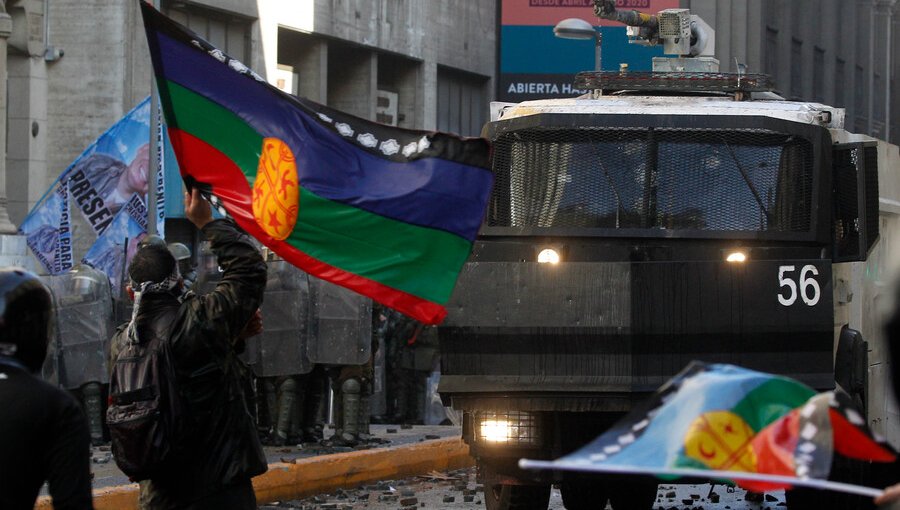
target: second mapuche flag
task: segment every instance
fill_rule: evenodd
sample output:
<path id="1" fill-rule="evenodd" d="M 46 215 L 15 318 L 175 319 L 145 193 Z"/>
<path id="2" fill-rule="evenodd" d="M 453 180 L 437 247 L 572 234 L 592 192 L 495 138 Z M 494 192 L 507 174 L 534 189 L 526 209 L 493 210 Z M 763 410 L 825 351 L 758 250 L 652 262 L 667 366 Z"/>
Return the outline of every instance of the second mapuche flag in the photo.
<path id="1" fill-rule="evenodd" d="M 286 260 L 313 275 L 361 293 L 427 324 L 438 324 L 446 314 L 443 304 L 448 300 L 480 226 L 492 184 L 488 142 L 480 138 L 464 139 L 448 134 L 401 129 L 366 121 L 281 92 L 243 65 L 141 1 L 143 16 L 162 106 L 183 177 L 189 183 L 211 191 L 240 226 Z"/>

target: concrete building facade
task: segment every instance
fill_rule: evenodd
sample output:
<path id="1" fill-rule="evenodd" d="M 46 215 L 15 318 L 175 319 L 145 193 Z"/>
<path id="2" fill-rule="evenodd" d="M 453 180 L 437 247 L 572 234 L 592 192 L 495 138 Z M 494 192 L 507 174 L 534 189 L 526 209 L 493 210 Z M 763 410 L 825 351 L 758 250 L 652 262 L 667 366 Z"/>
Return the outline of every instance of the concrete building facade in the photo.
<path id="1" fill-rule="evenodd" d="M 475 136 L 487 116 L 495 69 L 495 9 L 494 1 L 378 0 L 156 0 L 162 11 L 190 28 L 282 88 L 362 117 L 416 129 L 442 129 Z M 5 5 L 11 24 L 7 64 L 8 110 L 4 113 L 0 102 L 0 112 L 7 125 L 5 175 L 7 206 L 13 224 L 18 225 L 62 171 L 97 137 L 151 92 L 151 73 L 149 56 L 137 2 L 106 0 L 6 0 Z M 4 42 L 3 5 L 0 1 L 0 42 Z"/>
<path id="2" fill-rule="evenodd" d="M 487 117 L 496 75 L 497 1 L 493 0 L 159 0 L 162 10 L 245 63 L 281 88 L 363 117 L 410 128 L 447 130 L 467 135 L 477 135 Z M 0 0 L 0 55 L 7 55 L 0 69 L 0 118 L 0 136 L 6 142 L 0 149 L 0 196 L 5 195 L 11 223 L 16 226 L 65 168 L 93 140 L 150 92 L 150 65 L 137 2 L 110 0 Z M 897 24 L 898 0 L 681 0 L 681 4 L 705 19 L 717 31 L 716 52 L 724 71 L 734 71 L 737 63 L 746 64 L 748 71 L 771 73 L 780 92 L 787 98 L 819 101 L 847 109 L 848 129 L 900 143 L 900 90 L 897 86 L 900 40 Z M 10 230 L 0 207 L 0 233 Z"/>
<path id="3" fill-rule="evenodd" d="M 681 5 L 701 17 L 716 30 L 716 55 L 724 72 L 736 72 L 736 62 L 747 66 L 748 72 L 770 74 L 779 92 L 785 98 L 819 102 L 847 109 L 847 129 L 890 141 L 896 144 L 900 143 L 900 89 L 897 78 L 900 71 L 900 33 L 898 26 L 900 3 L 896 0 L 682 0 Z"/>

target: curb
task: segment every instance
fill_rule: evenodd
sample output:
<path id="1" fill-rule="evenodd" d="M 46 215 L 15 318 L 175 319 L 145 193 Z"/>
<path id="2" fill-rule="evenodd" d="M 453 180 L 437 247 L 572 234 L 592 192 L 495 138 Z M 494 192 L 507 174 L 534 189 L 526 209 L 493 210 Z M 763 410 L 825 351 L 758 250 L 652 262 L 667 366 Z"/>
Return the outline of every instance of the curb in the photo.
<path id="1" fill-rule="evenodd" d="M 399 479 L 435 471 L 454 470 L 474 465 L 474 460 L 469 454 L 469 447 L 459 438 L 422 441 L 414 444 L 325 455 L 300 459 L 295 464 L 281 463 L 270 463 L 268 472 L 252 479 L 258 503 L 298 499 L 313 495 L 331 492 L 339 488 L 353 488 L 368 482 L 390 479 Z M 93 494 L 93 503 L 95 510 L 138 510 L 138 484 L 130 484 L 122 486 L 94 489 Z M 37 503 L 34 510 L 49 510 L 53 508 L 49 496 L 42 496 Z"/>

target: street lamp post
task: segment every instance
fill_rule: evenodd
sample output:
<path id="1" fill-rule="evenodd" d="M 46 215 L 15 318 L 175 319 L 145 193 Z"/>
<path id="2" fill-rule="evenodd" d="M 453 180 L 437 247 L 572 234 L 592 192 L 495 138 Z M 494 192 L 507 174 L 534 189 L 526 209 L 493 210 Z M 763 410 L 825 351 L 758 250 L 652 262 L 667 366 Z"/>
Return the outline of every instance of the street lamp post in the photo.
<path id="1" fill-rule="evenodd" d="M 553 30 L 556 37 L 568 39 L 586 40 L 591 39 L 595 40 L 595 71 L 601 71 L 601 47 L 602 35 L 599 29 L 595 29 L 589 22 L 579 18 L 568 18 L 557 23 Z"/>

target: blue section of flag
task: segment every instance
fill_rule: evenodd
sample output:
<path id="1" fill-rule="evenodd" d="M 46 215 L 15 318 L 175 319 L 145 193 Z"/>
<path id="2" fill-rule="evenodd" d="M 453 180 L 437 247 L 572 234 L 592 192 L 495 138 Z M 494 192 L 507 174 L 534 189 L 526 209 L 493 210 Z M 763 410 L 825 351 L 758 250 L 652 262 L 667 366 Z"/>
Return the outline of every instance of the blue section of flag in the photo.
<path id="1" fill-rule="evenodd" d="M 150 172 L 150 97 L 142 101 L 94 141 L 60 175 L 51 187 L 32 209 L 23 221 L 19 230 L 27 239 L 27 243 L 35 256 L 49 274 L 59 274 L 71 269 L 75 261 L 80 260 L 105 272 L 116 289 L 121 278 L 121 271 L 126 262 L 124 249 L 111 249 L 112 239 L 121 244 L 126 236 L 133 240 L 146 234 L 148 220 L 146 202 L 147 193 L 155 190 L 160 205 L 166 203 L 162 182 Z M 78 210 L 97 236 L 84 255 L 74 253 L 70 225 L 70 209 Z M 174 155 L 170 154 L 161 162 L 161 167 L 177 171 Z M 165 215 L 161 214 L 157 218 L 161 233 Z M 91 236 L 91 231 L 82 229 L 81 236 Z"/>
<path id="2" fill-rule="evenodd" d="M 388 157 L 401 154 L 413 138 L 423 144 L 429 144 L 429 133 L 373 125 L 361 118 L 345 123 L 347 135 L 343 136 L 315 118 L 304 105 L 263 82 L 258 82 L 237 72 L 222 72 L 222 64 L 197 48 L 187 46 L 159 32 L 158 39 L 166 78 L 189 89 L 203 91 L 204 96 L 233 112 L 262 136 L 278 138 L 288 144 L 296 159 L 301 186 L 319 196 L 406 223 L 443 230 L 473 241 L 479 228 L 493 177 L 488 170 L 440 157 L 425 157 L 403 161 Z M 398 144 L 383 158 L 361 148 L 369 128 L 396 132 L 395 138 L 381 140 Z M 379 151 L 380 145 L 371 147 Z"/>
<path id="3" fill-rule="evenodd" d="M 610 456 L 616 464 L 645 467 L 673 466 L 684 448 L 683 439 L 694 418 L 710 411 L 731 409 L 755 388 L 774 377 L 770 374 L 762 373 L 735 366 L 721 365 L 709 365 L 708 369 L 686 378 L 680 382 L 679 390 L 663 400 L 663 405 L 655 409 L 649 423 L 637 441 L 622 446 L 621 450 Z M 605 434 L 569 457 L 591 460 L 591 454 L 603 451 L 610 443 L 610 438 Z M 631 421 L 637 423 L 640 419 Z"/>
<path id="4" fill-rule="evenodd" d="M 595 44 L 593 40 L 576 40 L 559 38 L 554 35 L 552 26 L 501 26 L 500 74 L 514 73 L 525 74 L 574 74 L 595 69 Z M 652 67 L 652 57 L 663 55 L 661 46 L 647 47 L 628 43 L 625 27 L 601 27 L 602 38 L 601 53 L 603 70 L 618 70 L 621 63 L 627 63 L 631 71 L 650 71 Z"/>
<path id="5" fill-rule="evenodd" d="M 18 232 L 26 236 L 26 242 L 37 260 L 49 274 L 53 275 L 62 273 L 72 268 L 73 260 L 70 223 L 69 218 L 70 211 L 68 202 L 66 185 L 57 183 L 51 189 L 55 191 L 44 199 L 42 203 L 35 207 L 23 221 Z"/>
<path id="6" fill-rule="evenodd" d="M 880 492 L 871 488 L 826 481 L 835 451 L 853 459 L 886 462 L 896 461 L 896 453 L 889 444 L 873 435 L 858 411 L 853 408 L 852 398 L 838 390 L 818 394 L 800 382 L 778 375 L 758 372 L 730 365 L 692 362 L 689 366 L 593 441 L 580 449 L 553 461 L 521 459 L 518 466 L 527 469 L 705 478 L 731 481 L 749 490 L 760 492 L 803 485 L 871 496 Z"/>
<path id="7" fill-rule="evenodd" d="M 166 166 L 165 165 L 164 187 L 166 196 L 170 198 L 165 202 L 165 214 L 167 218 L 184 218 L 184 204 L 181 198 L 184 192 L 183 181 L 180 174 L 180 169 L 177 163 L 177 159 L 170 141 L 167 130 L 164 130 L 164 154 Z"/>
<path id="8" fill-rule="evenodd" d="M 146 229 L 147 225 L 146 210 L 140 198 L 135 195 L 132 200 L 121 209 L 105 231 L 98 238 L 83 258 L 82 262 L 106 274 L 110 280 L 113 296 L 120 295 L 121 285 L 124 280 L 124 271 L 137 249 L 140 242 L 147 234 Z"/>

